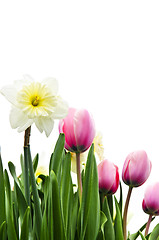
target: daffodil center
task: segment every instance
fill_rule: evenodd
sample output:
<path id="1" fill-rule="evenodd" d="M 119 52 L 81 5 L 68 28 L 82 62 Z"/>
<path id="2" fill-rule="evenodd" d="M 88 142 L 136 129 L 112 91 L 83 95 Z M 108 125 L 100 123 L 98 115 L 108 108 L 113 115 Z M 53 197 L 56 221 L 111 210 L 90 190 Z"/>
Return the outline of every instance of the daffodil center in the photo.
<path id="1" fill-rule="evenodd" d="M 40 99 L 38 96 L 34 96 L 31 102 L 34 107 L 38 106 Z"/>

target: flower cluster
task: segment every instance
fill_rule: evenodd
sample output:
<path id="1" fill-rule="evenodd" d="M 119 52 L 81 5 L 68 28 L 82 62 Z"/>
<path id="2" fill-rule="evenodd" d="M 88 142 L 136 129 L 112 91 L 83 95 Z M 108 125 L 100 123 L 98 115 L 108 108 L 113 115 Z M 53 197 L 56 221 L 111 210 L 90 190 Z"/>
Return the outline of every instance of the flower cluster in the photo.
<path id="1" fill-rule="evenodd" d="M 35 82 L 30 76 L 24 76 L 24 79 L 20 81 L 15 81 L 13 85 L 2 88 L 0 92 L 11 102 L 12 106 L 10 114 L 10 122 L 12 128 L 17 128 L 19 132 L 25 131 L 25 135 L 24 153 L 21 157 L 21 166 L 22 170 L 21 174 L 17 178 L 14 165 L 11 161 L 8 164 L 10 172 L 14 180 L 14 187 L 12 191 L 7 170 L 3 171 L 2 159 L 0 154 L 0 198 L 1 202 L 0 227 L 0 239 L 11 239 L 15 240 L 22 239 L 48 240 L 57 239 L 63 240 L 72 239 L 98 240 L 103 239 L 120 240 L 135 240 L 139 235 L 143 239 L 147 239 L 156 240 L 159 235 L 159 223 L 149 235 L 149 227 L 151 222 L 155 216 L 159 215 L 159 182 L 153 184 L 146 189 L 142 204 L 143 211 L 149 215 L 147 224 L 140 228 L 138 232 L 130 235 L 127 230 L 127 216 L 129 203 L 133 188 L 139 187 L 146 182 L 151 172 L 152 164 L 144 150 L 136 151 L 128 154 L 123 165 L 121 181 L 118 167 L 103 156 L 103 147 L 99 140 L 101 137 L 96 134 L 94 118 L 86 109 L 81 109 L 69 108 L 66 102 L 57 94 L 58 88 L 56 79 L 52 78 L 48 78 L 41 82 Z M 32 161 L 29 139 L 31 126 L 34 122 L 36 127 L 48 137 L 53 129 L 54 119 L 60 119 L 59 124 L 59 136 L 54 151 L 51 155 L 48 174 L 42 168 L 38 168 L 38 153 Z M 77 182 L 77 191 L 75 191 L 71 175 L 71 159 L 75 159 L 76 164 Z M 128 186 L 128 192 L 123 212 L 122 181 Z M 114 195 L 118 189 L 120 185 L 120 197 L 118 201 Z M 100 160 L 98 166 L 95 156 L 95 150 Z M 81 170 L 81 162 L 83 162 L 85 167 Z M 82 158 L 87 151 L 86 160 Z M 145 228 L 145 236 L 141 233 Z"/>

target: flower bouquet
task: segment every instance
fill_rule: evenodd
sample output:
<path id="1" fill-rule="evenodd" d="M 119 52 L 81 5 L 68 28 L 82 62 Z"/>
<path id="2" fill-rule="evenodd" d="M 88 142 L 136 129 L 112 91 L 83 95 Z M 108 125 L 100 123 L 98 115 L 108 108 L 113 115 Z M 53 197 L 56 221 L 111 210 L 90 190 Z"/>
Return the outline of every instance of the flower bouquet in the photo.
<path id="1" fill-rule="evenodd" d="M 141 226 L 137 232 L 132 234 L 127 229 L 127 216 L 129 203 L 132 192 L 146 181 L 150 174 L 151 170 L 151 163 L 145 151 L 136 151 L 127 155 L 122 172 L 122 181 L 129 186 L 126 200 L 123 204 L 122 182 L 120 179 L 118 168 L 115 164 L 105 159 L 101 160 L 98 165 L 95 156 L 94 146 L 95 130 L 95 124 L 92 116 L 87 110 L 83 109 L 78 110 L 73 108 L 68 108 L 67 104 L 61 97 L 57 95 L 58 90 L 57 81 L 51 77 L 41 82 L 35 82 L 30 76 L 25 76 L 23 80 L 14 82 L 13 86 L 8 86 L 1 89 L 1 93 L 11 102 L 12 106 L 10 114 L 10 123 L 12 128 L 17 128 L 19 132 L 24 131 L 24 142 L 23 153 L 20 158 L 21 170 L 21 174 L 17 177 L 16 170 L 16 166 L 11 162 L 8 163 L 9 173 L 7 169 L 3 169 L 2 159 L 0 155 L 0 240 L 26 240 L 30 239 L 37 240 L 76 240 L 127 240 L 144 239 L 155 240 L 159 239 L 159 224 L 149 233 L 149 227 L 155 216 L 159 215 L 159 183 L 155 183 L 147 188 L 143 200 L 142 207 L 145 213 L 149 214 L 148 222 Z M 41 133 L 43 130 L 48 138 L 53 128 L 54 123 L 54 119 L 60 119 L 59 124 L 59 136 L 49 162 L 49 174 L 39 174 L 36 178 L 36 172 L 38 165 L 39 155 L 37 154 L 32 161 L 30 139 L 31 127 L 34 123 Z M 71 160 L 74 153 L 75 158 L 77 178 L 77 184 L 74 183 L 71 173 Z M 81 158 L 85 151 L 88 151 L 87 160 L 85 166 L 81 168 Z M 10 182 L 9 172 L 15 183 L 12 187 Z M 119 187 L 120 194 L 119 199 L 114 195 Z"/>

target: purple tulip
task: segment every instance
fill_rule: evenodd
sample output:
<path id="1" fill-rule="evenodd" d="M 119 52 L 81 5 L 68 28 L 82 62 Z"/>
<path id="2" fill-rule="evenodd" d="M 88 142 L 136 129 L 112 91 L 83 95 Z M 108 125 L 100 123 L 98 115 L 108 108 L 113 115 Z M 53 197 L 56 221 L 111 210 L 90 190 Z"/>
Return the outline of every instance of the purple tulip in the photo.
<path id="1" fill-rule="evenodd" d="M 95 126 L 94 121 L 92 117 L 87 110 L 84 109 L 78 110 L 70 107 L 69 112 L 65 119 L 60 120 L 59 125 L 59 132 L 65 134 L 65 148 L 70 151 L 73 152 L 83 152 L 87 150 L 90 146 L 92 143 L 95 136 Z"/>
<path id="2" fill-rule="evenodd" d="M 125 184 L 129 185 L 131 187 L 137 187 L 141 185 L 146 181 L 150 174 L 151 170 L 151 163 L 145 151 L 137 151 L 130 153 L 127 157 L 124 164 L 122 174 L 122 178 Z"/>
<path id="3" fill-rule="evenodd" d="M 106 195 L 110 194 L 114 194 L 117 190 L 119 185 L 119 176 L 118 167 L 111 162 L 110 162 L 107 160 L 102 160 L 98 166 L 98 172 L 99 190 L 102 192 Z"/>
<path id="4" fill-rule="evenodd" d="M 142 207 L 145 213 L 152 215 L 156 215 L 155 216 L 159 215 L 159 182 L 157 182 L 153 184 L 149 186 L 148 186 L 145 192 L 144 197 L 142 204 Z"/>

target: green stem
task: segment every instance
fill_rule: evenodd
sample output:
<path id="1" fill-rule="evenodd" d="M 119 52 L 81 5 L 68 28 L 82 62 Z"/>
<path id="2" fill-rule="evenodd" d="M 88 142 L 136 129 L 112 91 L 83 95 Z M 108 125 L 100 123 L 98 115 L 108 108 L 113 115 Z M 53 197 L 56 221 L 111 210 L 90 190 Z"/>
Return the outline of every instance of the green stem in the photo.
<path id="1" fill-rule="evenodd" d="M 145 238 L 148 234 L 148 233 L 151 221 L 152 221 L 152 215 L 149 215 L 149 217 L 148 221 L 146 225 L 145 234 Z"/>
<path id="2" fill-rule="evenodd" d="M 82 182 L 81 177 L 80 162 L 80 153 L 76 153 L 76 162 L 77 176 L 78 187 L 79 197 L 80 202 L 81 204 L 82 196 Z"/>
<path id="3" fill-rule="evenodd" d="M 29 206 L 30 204 L 30 196 L 29 181 L 29 175 L 28 170 L 29 172 L 28 165 L 28 147 L 25 146 L 24 149 L 24 181 L 25 197 L 28 204 Z"/>
<path id="4" fill-rule="evenodd" d="M 30 196 L 29 181 L 29 175 L 28 171 L 29 173 L 28 164 L 28 147 L 30 139 L 31 126 L 25 130 L 24 141 L 24 181 L 25 197 L 28 204 L 29 206 L 30 204 Z"/>
<path id="5" fill-rule="evenodd" d="M 123 228 L 124 240 L 128 239 L 127 238 L 127 216 L 129 203 L 132 191 L 132 189 L 134 188 L 130 187 L 129 188 L 125 204 L 123 218 Z"/>
<path id="6" fill-rule="evenodd" d="M 32 161 L 30 149 L 30 146 L 28 146 L 28 154 L 29 166 L 31 182 L 32 187 L 32 191 L 34 203 L 35 215 L 36 227 L 39 238 L 40 239 L 41 230 L 42 222 L 42 214 L 40 204 L 38 192 L 37 188 L 36 183 L 35 177 L 33 169 Z"/>

